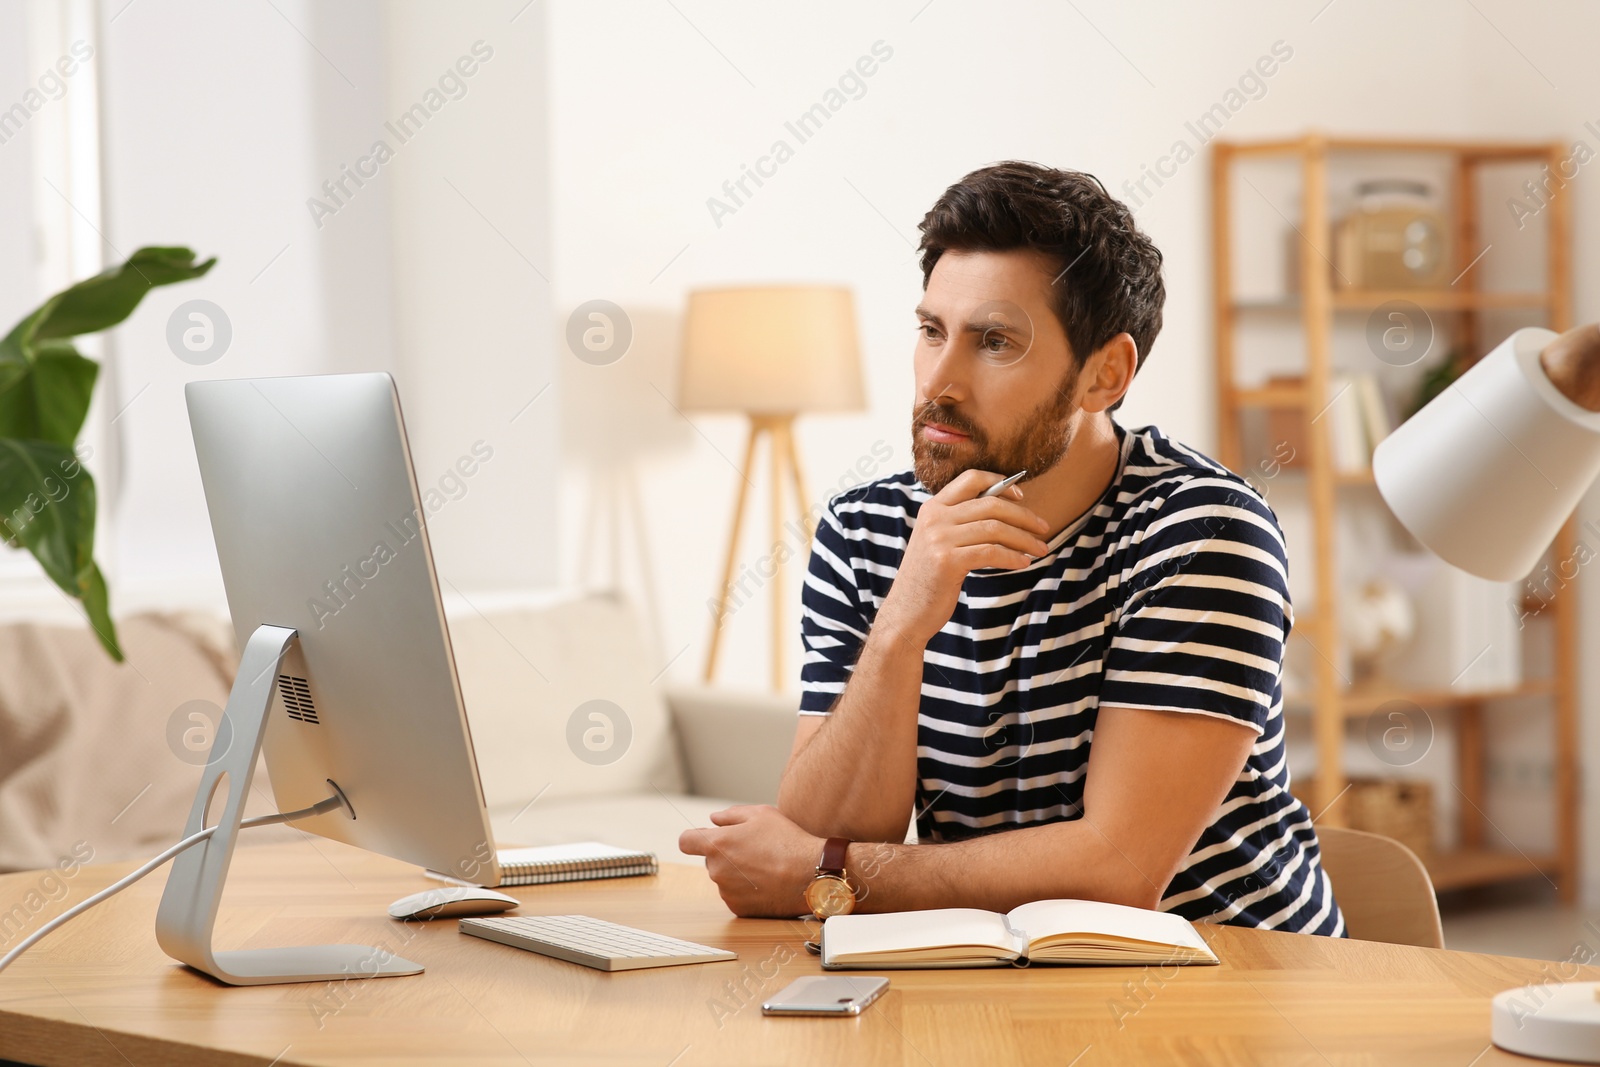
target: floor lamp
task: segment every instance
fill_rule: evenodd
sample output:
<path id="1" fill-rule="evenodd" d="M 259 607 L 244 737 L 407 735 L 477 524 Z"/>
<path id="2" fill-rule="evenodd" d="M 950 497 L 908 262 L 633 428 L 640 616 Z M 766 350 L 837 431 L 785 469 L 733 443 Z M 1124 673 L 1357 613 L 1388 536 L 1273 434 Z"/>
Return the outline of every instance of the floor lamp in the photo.
<path id="1" fill-rule="evenodd" d="M 1438 557 L 1470 573 L 1499 582 L 1527 576 L 1600 471 L 1600 330 L 1593 325 L 1561 335 L 1539 328 L 1519 329 L 1379 445 L 1372 460 L 1377 487 L 1402 524 Z M 1524 1055 L 1586 1063 L 1600 1063 L 1600 982 L 1553 982 L 1501 992 L 1492 1001 L 1491 1034 L 1495 1045 Z"/>
<path id="2" fill-rule="evenodd" d="M 756 576 L 771 589 L 772 628 L 771 681 L 774 692 L 784 688 L 783 646 L 787 623 L 782 592 L 785 495 L 793 491 L 802 543 L 795 555 L 804 560 L 809 551 L 812 504 L 804 488 L 793 431 L 796 416 L 804 412 L 861 410 L 863 391 L 853 296 L 847 287 L 769 287 L 699 289 L 688 296 L 678 402 L 685 411 L 736 411 L 748 416 L 749 429 L 704 674 L 707 683 L 714 678 L 723 629 L 735 591 L 735 569 L 743 518 L 749 499 L 759 439 L 766 438 L 770 460 L 772 549 Z"/>

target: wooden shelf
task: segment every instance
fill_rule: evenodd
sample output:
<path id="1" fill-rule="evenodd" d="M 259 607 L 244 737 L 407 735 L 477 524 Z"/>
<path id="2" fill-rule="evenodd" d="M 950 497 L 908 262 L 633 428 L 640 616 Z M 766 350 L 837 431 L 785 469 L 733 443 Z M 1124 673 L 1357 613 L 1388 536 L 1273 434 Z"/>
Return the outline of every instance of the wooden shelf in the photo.
<path id="1" fill-rule="evenodd" d="M 1549 680 L 1532 680 L 1513 687 L 1479 690 L 1464 690 L 1442 687 L 1406 689 L 1401 687 L 1363 690 L 1354 688 L 1346 691 L 1341 698 L 1341 710 L 1346 717 L 1354 717 L 1369 713 L 1393 700 L 1404 700 L 1421 706 L 1436 705 L 1459 705 L 1491 700 L 1549 696 L 1554 693 L 1554 682 Z"/>
<path id="2" fill-rule="evenodd" d="M 1335 484 L 1344 485 L 1375 485 L 1375 475 L 1370 467 L 1357 470 L 1334 470 L 1333 477 Z M 1303 477 L 1309 473 L 1309 467 L 1302 465 L 1280 467 L 1279 473 Z"/>
<path id="3" fill-rule="evenodd" d="M 1537 291 L 1482 291 L 1475 253 L 1484 246 L 1484 220 L 1495 205 L 1485 202 L 1477 181 L 1484 164 L 1515 160 L 1555 168 L 1570 152 L 1564 143 L 1340 137 L 1313 132 L 1248 142 L 1211 141 L 1212 297 L 1219 460 L 1235 472 L 1259 469 L 1245 447 L 1246 413 L 1274 412 L 1280 420 L 1302 423 L 1305 448 L 1295 444 L 1310 538 L 1296 547 L 1295 567 L 1309 570 L 1316 610 L 1297 620 L 1293 631 L 1307 642 L 1304 690 L 1285 698 L 1308 713 L 1316 760 L 1313 810 L 1325 810 L 1343 791 L 1350 775 L 1343 759 L 1353 721 L 1397 699 L 1432 708 L 1455 741 L 1438 755 L 1455 763 L 1453 787 L 1460 792 L 1454 839 L 1464 846 L 1429 863 L 1437 888 L 1446 890 L 1556 873 L 1562 900 L 1575 901 L 1579 859 L 1578 810 L 1577 598 L 1570 588 L 1547 603 L 1523 604 L 1523 616 L 1540 619 L 1553 652 L 1550 676 L 1505 689 L 1472 691 L 1376 685 L 1350 690 L 1337 668 L 1342 641 L 1338 519 L 1345 510 L 1380 507 L 1371 470 L 1335 470 L 1331 420 L 1316 418 L 1333 396 L 1325 393 L 1346 354 L 1369 358 L 1353 344 L 1356 327 L 1388 301 L 1408 301 L 1434 315 L 1440 350 L 1479 355 L 1500 338 L 1486 334 L 1487 311 L 1526 308 L 1528 317 L 1559 332 L 1573 326 L 1571 194 L 1558 189 L 1542 206 L 1544 286 Z M 1438 154 L 1448 173 L 1440 204 L 1452 251 L 1451 284 L 1423 289 L 1339 289 L 1327 259 L 1325 238 L 1334 231 L 1330 161 L 1343 153 L 1336 177 L 1346 179 L 1345 160 L 1378 175 L 1394 165 L 1385 155 Z M 1551 713 L 1553 782 L 1552 857 L 1485 851 L 1488 755 L 1485 701 L 1540 697 Z M 1240 195 L 1239 166 L 1264 157 L 1282 159 L 1298 173 L 1296 229 L 1324 246 L 1295 242 L 1296 282 L 1290 292 L 1243 297 L 1234 289 L 1239 231 L 1233 220 L 1239 203 L 1260 209 L 1254 198 Z M 1295 377 L 1241 387 L 1238 333 L 1292 328 L 1303 342 Z M 1551 550 L 1555 559 L 1571 558 L 1577 544 L 1576 525 L 1569 519 Z"/>
<path id="4" fill-rule="evenodd" d="M 1345 486 L 1372 486 L 1376 485 L 1374 473 L 1370 467 L 1358 470 L 1342 471 L 1337 470 L 1333 472 L 1333 478 L 1336 485 Z M 1304 477 L 1310 472 L 1307 466 L 1298 464 L 1293 466 L 1283 466 L 1279 468 L 1278 476 L 1286 475 Z"/>
<path id="5" fill-rule="evenodd" d="M 1529 619 L 1543 617 L 1545 612 L 1552 608 L 1554 600 L 1546 601 L 1531 595 L 1522 597 L 1520 604 L 1520 610 L 1523 616 Z"/>
<path id="6" fill-rule="evenodd" d="M 1239 406 L 1266 408 L 1283 408 L 1302 407 L 1306 405 L 1307 391 L 1303 385 L 1266 385 L 1255 387 L 1234 389 L 1232 393 L 1233 402 Z"/>
<path id="7" fill-rule="evenodd" d="M 1435 854 L 1424 860 L 1436 892 L 1440 892 L 1564 874 L 1559 857 L 1552 855 L 1519 853 L 1467 848 Z"/>
<path id="8" fill-rule="evenodd" d="M 1510 308 L 1527 308 L 1542 309 L 1550 304 L 1550 294 L 1543 292 L 1500 292 L 1450 288 L 1438 290 L 1425 289 L 1407 290 L 1335 290 L 1332 297 L 1333 306 L 1339 309 L 1370 310 L 1389 301 L 1408 301 L 1423 307 L 1450 310 L 1476 310 Z"/>
<path id="9" fill-rule="evenodd" d="M 1302 635 L 1308 637 L 1319 636 L 1322 625 L 1321 615 L 1311 612 L 1296 615 L 1290 636 Z"/>
<path id="10" fill-rule="evenodd" d="M 1389 301 L 1407 301 L 1426 309 L 1468 311 L 1523 308 L 1544 310 L 1550 303 L 1550 295 L 1543 292 L 1487 291 L 1449 288 L 1444 289 L 1347 290 L 1333 289 L 1329 299 L 1333 308 L 1340 311 L 1369 311 Z M 1236 312 L 1299 314 L 1304 307 L 1297 297 L 1237 300 L 1231 305 Z"/>
<path id="11" fill-rule="evenodd" d="M 1371 713 L 1391 701 L 1402 700 L 1421 706 L 1457 706 L 1493 700 L 1544 697 L 1554 695 L 1556 685 L 1552 680 L 1541 679 L 1523 683 L 1519 686 L 1480 690 L 1468 690 L 1443 687 L 1392 687 L 1372 688 L 1354 687 L 1343 692 L 1340 698 L 1340 711 L 1345 718 L 1354 718 Z M 1314 704 L 1314 697 L 1308 693 L 1286 693 L 1283 700 L 1286 705 L 1306 706 Z M 1296 631 L 1302 625 L 1297 622 Z"/>
<path id="12" fill-rule="evenodd" d="M 1225 143 L 1225 148 L 1233 154 L 1243 156 L 1292 154 L 1324 149 L 1334 152 L 1440 153 L 1458 156 L 1473 161 L 1504 160 L 1524 160 L 1543 161 L 1550 158 L 1552 146 L 1547 142 L 1473 142 L 1439 139 L 1409 139 L 1374 137 L 1356 138 L 1309 133 L 1299 137 Z"/>

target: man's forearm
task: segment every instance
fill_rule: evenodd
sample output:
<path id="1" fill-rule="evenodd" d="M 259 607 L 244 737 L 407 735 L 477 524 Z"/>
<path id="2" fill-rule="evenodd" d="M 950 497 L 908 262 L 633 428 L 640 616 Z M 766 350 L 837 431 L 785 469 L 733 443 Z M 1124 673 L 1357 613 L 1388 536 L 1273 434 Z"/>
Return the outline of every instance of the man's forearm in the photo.
<path id="1" fill-rule="evenodd" d="M 810 832 L 822 837 L 841 836 L 860 841 L 901 841 L 905 833 L 915 797 L 917 725 L 925 645 L 883 621 L 872 628 L 843 694 L 812 740 L 792 756 L 780 785 L 778 807 L 785 815 Z"/>
<path id="2" fill-rule="evenodd" d="M 1001 832 L 953 843 L 916 845 L 857 842 L 847 852 L 847 875 L 858 891 L 858 912 L 879 912 L 965 907 L 1003 912 L 1035 900 L 1064 898 L 1097 900 L 1147 908 L 1156 907 L 1172 871 L 1142 871 L 1128 852 L 1084 819 Z"/>

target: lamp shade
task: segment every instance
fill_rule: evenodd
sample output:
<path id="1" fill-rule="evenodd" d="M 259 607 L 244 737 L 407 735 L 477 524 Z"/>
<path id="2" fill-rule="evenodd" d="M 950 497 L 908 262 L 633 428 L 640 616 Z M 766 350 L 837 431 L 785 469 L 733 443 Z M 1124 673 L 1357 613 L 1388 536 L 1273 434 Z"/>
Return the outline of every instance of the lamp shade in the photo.
<path id="1" fill-rule="evenodd" d="M 1561 394 L 1544 373 L 1539 354 L 1558 335 L 1547 329 L 1527 328 L 1517 331 L 1376 447 L 1373 465 L 1378 488 L 1399 521 L 1429 549 L 1450 564 L 1489 580 L 1513 581 L 1528 575 L 1600 470 L 1600 413 L 1588 411 Z"/>
<path id="2" fill-rule="evenodd" d="M 863 392 L 853 295 L 846 287 L 771 287 L 699 289 L 689 295 L 678 397 L 684 409 L 780 414 L 825 410 L 855 410 L 863 407 Z"/>

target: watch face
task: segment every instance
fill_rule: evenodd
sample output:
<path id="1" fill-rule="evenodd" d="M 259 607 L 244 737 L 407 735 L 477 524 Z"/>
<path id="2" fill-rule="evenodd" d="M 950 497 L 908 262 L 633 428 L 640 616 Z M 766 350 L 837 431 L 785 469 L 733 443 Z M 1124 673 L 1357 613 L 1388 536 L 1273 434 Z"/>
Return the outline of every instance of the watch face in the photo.
<path id="1" fill-rule="evenodd" d="M 834 875 L 823 875 L 814 880 L 807 888 L 806 899 L 814 914 L 820 918 L 851 913 L 854 907 L 856 897 L 844 879 Z"/>

